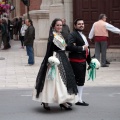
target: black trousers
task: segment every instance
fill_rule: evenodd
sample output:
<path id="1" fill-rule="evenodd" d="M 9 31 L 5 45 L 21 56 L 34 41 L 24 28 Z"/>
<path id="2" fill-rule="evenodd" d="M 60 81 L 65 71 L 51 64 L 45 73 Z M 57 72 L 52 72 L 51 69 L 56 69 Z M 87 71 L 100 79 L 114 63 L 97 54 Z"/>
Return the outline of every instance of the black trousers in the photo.
<path id="1" fill-rule="evenodd" d="M 80 62 L 70 62 L 75 75 L 76 82 L 77 86 L 83 86 L 85 82 L 86 70 L 86 62 L 78 63 Z"/>
<path id="2" fill-rule="evenodd" d="M 24 36 L 20 36 L 20 38 L 19 38 L 21 42 L 21 46 L 24 46 Z"/>

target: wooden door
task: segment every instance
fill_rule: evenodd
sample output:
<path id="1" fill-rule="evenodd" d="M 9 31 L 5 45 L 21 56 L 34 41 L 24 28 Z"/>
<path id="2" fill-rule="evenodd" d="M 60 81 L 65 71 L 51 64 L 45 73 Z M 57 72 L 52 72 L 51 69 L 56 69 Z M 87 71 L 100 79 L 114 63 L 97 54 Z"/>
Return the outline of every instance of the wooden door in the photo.
<path id="1" fill-rule="evenodd" d="M 89 33 L 92 26 L 94 22 L 98 20 L 99 14 L 104 13 L 108 16 L 107 22 L 111 22 L 111 24 L 113 24 L 115 26 L 120 28 L 120 0 L 73 0 L 73 20 L 77 19 L 75 18 L 80 18 L 84 19 L 85 23 L 85 31 L 84 31 L 87 37 Z M 112 33 L 110 33 L 109 43 L 110 47 L 120 47 L 120 36 Z"/>
<path id="2" fill-rule="evenodd" d="M 109 16 L 109 21 L 108 22 L 113 25 L 119 28 L 120 30 L 120 0 L 109 0 L 111 1 L 107 0 L 110 2 L 109 10 L 109 14 L 108 18 Z M 110 47 L 116 47 L 116 48 L 120 47 L 120 35 L 112 33 L 110 33 L 110 37 L 109 41 Z"/>

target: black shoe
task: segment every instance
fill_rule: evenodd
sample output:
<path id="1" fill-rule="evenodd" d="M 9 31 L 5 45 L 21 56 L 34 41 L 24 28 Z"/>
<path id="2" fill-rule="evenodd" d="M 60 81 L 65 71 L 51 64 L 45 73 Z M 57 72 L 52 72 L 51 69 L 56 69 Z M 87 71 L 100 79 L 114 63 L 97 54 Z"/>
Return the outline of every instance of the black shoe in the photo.
<path id="1" fill-rule="evenodd" d="M 43 108 L 48 111 L 50 111 L 50 107 L 48 105 L 47 107 L 45 103 L 41 103 L 42 106 L 43 104 Z"/>
<path id="2" fill-rule="evenodd" d="M 106 64 L 110 64 L 110 62 L 106 60 Z"/>
<path id="3" fill-rule="evenodd" d="M 35 64 L 33 64 L 27 64 L 24 66 L 31 66 Z"/>
<path id="4" fill-rule="evenodd" d="M 87 106 L 89 106 L 89 104 L 84 102 L 84 100 L 82 103 L 80 102 L 75 103 L 75 105 Z"/>
<path id="5" fill-rule="evenodd" d="M 110 67 L 107 65 L 103 65 L 100 67 Z"/>
<path id="6" fill-rule="evenodd" d="M 65 110 L 72 110 L 72 109 L 69 105 L 68 107 L 62 104 L 60 104 L 61 111 L 63 107 Z"/>
<path id="7" fill-rule="evenodd" d="M 35 64 L 33 63 L 34 64 L 29 64 L 29 66 L 31 66 Z"/>
<path id="8" fill-rule="evenodd" d="M 68 105 L 71 106 L 72 106 L 72 103 L 67 102 Z"/>

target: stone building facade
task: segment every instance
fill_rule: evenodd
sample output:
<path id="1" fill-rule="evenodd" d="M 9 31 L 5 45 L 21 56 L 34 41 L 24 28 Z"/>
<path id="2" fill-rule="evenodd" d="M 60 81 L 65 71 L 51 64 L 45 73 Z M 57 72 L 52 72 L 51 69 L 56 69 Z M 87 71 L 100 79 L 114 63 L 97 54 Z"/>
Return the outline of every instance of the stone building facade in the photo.
<path id="1" fill-rule="evenodd" d="M 37 56 L 44 56 L 45 54 L 48 36 L 50 25 L 53 19 L 57 17 L 58 18 L 65 18 L 67 20 L 67 24 L 72 28 L 71 24 L 73 19 L 72 16 L 72 0 L 34 0 L 30 0 L 30 12 L 29 10 L 30 17 L 33 21 L 33 23 L 35 27 L 36 32 L 34 48 L 35 54 Z M 26 18 L 27 7 L 20 1 L 22 0 L 11 0 L 11 1 L 16 8 L 11 14 L 12 19 L 14 17 L 24 16 Z"/>
<path id="2" fill-rule="evenodd" d="M 75 18 L 75 14 L 79 16 L 81 15 L 86 17 L 87 13 L 86 11 L 88 11 L 88 14 L 91 10 L 92 12 L 92 8 L 90 8 L 90 4 L 92 7 L 96 6 L 99 0 L 61 0 L 30 0 L 30 16 L 33 21 L 33 23 L 35 27 L 36 32 L 34 48 L 36 57 L 37 56 L 43 56 L 45 55 L 47 39 L 48 38 L 49 28 L 51 23 L 54 18 L 64 18 L 67 20 L 67 24 L 68 24 L 71 30 L 72 30 L 73 26 L 73 21 Z M 15 11 L 12 13 L 12 17 L 24 16 L 24 17 L 28 16 L 25 14 L 27 11 L 27 9 L 21 1 L 22 0 L 11 0 L 16 7 Z M 114 47 L 114 49 L 112 48 L 108 49 L 108 53 L 110 60 L 120 60 L 120 50 L 118 47 Z M 114 2 L 113 9 L 118 12 L 115 12 L 115 14 L 119 12 L 120 10 L 119 10 L 120 8 L 117 8 L 118 2 L 120 2 L 119 0 L 114 1 L 114 0 L 109 0 Z M 88 24 L 88 25 L 86 23 L 86 28 L 89 25 L 89 26 L 88 30 L 92 26 Z M 93 8 L 93 14 L 95 9 Z M 79 7 L 79 2 L 80 4 L 81 7 Z M 107 0 L 104 0 L 104 2 L 106 1 L 107 3 Z M 98 15 L 99 15 L 99 13 L 95 14 Z M 93 52 L 94 54 L 94 50 L 93 48 Z M 75 11 L 80 10 L 77 12 Z M 98 11 L 99 7 L 98 9 L 96 9 Z M 106 10 L 109 11 L 109 10 L 110 9 Z M 104 12 L 104 10 L 101 11 Z M 120 25 L 118 24 L 117 24 L 118 26 Z M 119 40 L 118 42 L 120 43 Z M 88 15 L 90 15 L 89 13 Z M 87 20 L 86 22 L 88 22 Z"/>

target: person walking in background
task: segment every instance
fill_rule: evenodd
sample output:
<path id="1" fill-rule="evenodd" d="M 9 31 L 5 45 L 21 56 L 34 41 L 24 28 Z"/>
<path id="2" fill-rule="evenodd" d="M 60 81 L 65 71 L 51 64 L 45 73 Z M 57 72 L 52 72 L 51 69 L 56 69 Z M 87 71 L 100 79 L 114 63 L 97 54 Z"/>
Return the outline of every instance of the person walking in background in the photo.
<path id="1" fill-rule="evenodd" d="M 78 103 L 77 101 L 76 105 L 88 106 L 89 104 L 83 101 L 82 98 L 83 89 L 85 81 L 86 69 L 86 60 L 88 64 L 89 65 L 91 61 L 91 59 L 89 45 L 85 36 L 82 32 L 84 29 L 84 20 L 82 19 L 76 19 L 74 22 L 74 30 L 68 37 L 68 43 L 67 50 L 70 51 L 69 54 L 69 59 L 74 72 L 77 86 L 78 90 L 78 94 L 79 98 Z"/>
<path id="2" fill-rule="evenodd" d="M 25 22 L 28 27 L 25 33 L 24 42 L 24 46 L 26 46 L 26 49 L 28 57 L 28 65 L 33 65 L 35 63 L 34 58 L 34 51 L 33 47 L 35 36 L 35 28 L 34 27 L 31 19 L 26 19 L 26 21 Z"/>
<path id="3" fill-rule="evenodd" d="M 10 43 L 11 38 L 10 35 L 10 26 L 11 22 L 8 18 L 8 39 Z"/>
<path id="4" fill-rule="evenodd" d="M 26 23 L 25 25 L 25 20 L 22 20 L 22 25 L 19 36 L 21 43 L 21 48 L 25 49 L 24 48 L 24 40 L 25 32 L 27 28 Z"/>
<path id="5" fill-rule="evenodd" d="M 18 22 L 18 27 L 19 39 L 20 41 L 21 33 L 22 21 L 22 17 L 19 17 Z"/>
<path id="6" fill-rule="evenodd" d="M 10 39 L 13 39 L 13 24 L 11 20 L 8 20 L 8 28 L 10 36 Z"/>
<path id="7" fill-rule="evenodd" d="M 8 15 L 4 14 L 3 15 L 2 19 L 4 19 L 8 25 Z"/>
<path id="8" fill-rule="evenodd" d="M 67 44 L 68 38 L 69 33 L 70 35 L 70 30 L 68 25 L 66 23 L 66 19 L 62 19 L 63 26 L 62 29 L 61 33 L 64 38 Z"/>
<path id="9" fill-rule="evenodd" d="M 15 34 L 14 40 L 18 40 L 18 35 L 19 29 L 18 22 L 18 18 L 15 18 L 14 21 L 14 36 Z"/>
<path id="10" fill-rule="evenodd" d="M 11 48 L 9 41 L 8 27 L 8 25 L 5 19 L 2 19 L 2 39 L 4 44 L 4 48 L 1 50 L 5 50 Z"/>
<path id="11" fill-rule="evenodd" d="M 33 100 L 40 102 L 42 102 L 43 108 L 47 110 L 50 110 L 49 103 L 58 103 L 62 110 L 63 107 L 66 110 L 72 110 L 70 103 L 74 103 L 78 100 L 77 93 L 77 87 L 75 81 L 74 72 L 73 74 L 72 68 L 65 53 L 66 45 L 65 41 L 61 33 L 62 29 L 62 20 L 58 18 L 57 18 L 53 20 L 49 31 L 49 36 L 47 46 L 46 54 L 43 60 L 37 77 L 36 82 L 35 88 L 33 94 Z M 55 58 L 50 61 L 51 55 L 53 58 Z M 55 63 L 57 64 L 52 64 Z M 50 71 L 51 69 L 51 73 Z"/>
<path id="12" fill-rule="evenodd" d="M 0 48 L 1 50 L 2 40 L 2 20 L 0 18 Z"/>
<path id="13" fill-rule="evenodd" d="M 99 16 L 99 20 L 93 24 L 92 28 L 91 29 L 89 34 L 89 38 L 90 40 L 93 39 L 94 36 L 95 46 L 95 58 L 97 58 L 100 62 L 100 51 L 101 53 L 101 67 L 109 67 L 106 63 L 106 57 L 107 43 L 109 35 L 108 36 L 108 31 L 110 31 L 114 33 L 120 34 L 120 29 L 117 28 L 110 24 L 106 22 L 106 18 L 107 18 L 105 14 L 100 14 Z"/>

